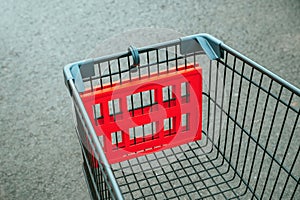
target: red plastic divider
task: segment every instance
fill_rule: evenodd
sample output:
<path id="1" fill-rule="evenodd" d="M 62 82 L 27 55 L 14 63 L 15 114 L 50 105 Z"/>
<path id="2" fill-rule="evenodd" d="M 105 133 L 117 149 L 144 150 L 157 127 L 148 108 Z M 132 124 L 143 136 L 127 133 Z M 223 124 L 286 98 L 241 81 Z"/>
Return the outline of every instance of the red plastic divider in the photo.
<path id="1" fill-rule="evenodd" d="M 202 123 L 202 68 L 189 64 L 190 65 L 178 67 L 177 71 L 173 70 L 155 75 L 147 76 L 125 82 L 121 84 L 117 83 L 102 88 L 96 88 L 93 93 L 89 90 L 80 95 L 97 134 L 102 144 L 108 160 L 112 164 L 158 151 L 201 139 Z M 132 106 L 131 100 L 135 101 L 134 97 L 140 95 L 143 102 L 138 102 L 145 105 Z M 146 99 L 142 96 L 147 93 L 151 100 L 145 103 Z"/>

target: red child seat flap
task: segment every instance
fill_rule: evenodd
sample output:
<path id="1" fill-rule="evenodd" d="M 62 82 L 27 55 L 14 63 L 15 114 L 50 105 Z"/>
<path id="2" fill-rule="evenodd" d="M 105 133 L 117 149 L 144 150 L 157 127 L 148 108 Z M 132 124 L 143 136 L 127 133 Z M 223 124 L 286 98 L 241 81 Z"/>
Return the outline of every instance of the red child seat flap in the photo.
<path id="1" fill-rule="evenodd" d="M 81 97 L 95 130 L 101 141 L 108 160 L 112 164 L 140 156 L 187 143 L 193 141 L 201 139 L 202 123 L 202 68 L 193 64 L 189 64 L 167 72 L 154 75 L 146 76 L 126 82 L 109 85 L 96 89 L 92 92 L 88 90 L 81 94 Z"/>

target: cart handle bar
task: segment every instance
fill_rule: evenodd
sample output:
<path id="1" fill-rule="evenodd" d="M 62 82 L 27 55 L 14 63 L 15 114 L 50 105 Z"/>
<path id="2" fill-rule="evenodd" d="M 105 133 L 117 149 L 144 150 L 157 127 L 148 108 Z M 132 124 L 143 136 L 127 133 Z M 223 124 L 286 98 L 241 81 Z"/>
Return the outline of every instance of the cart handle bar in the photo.
<path id="1" fill-rule="evenodd" d="M 99 58 L 83 60 L 75 63 L 70 64 L 64 67 L 65 83 L 70 91 L 70 87 L 68 84 L 68 80 L 74 80 L 76 88 L 78 92 L 83 92 L 84 90 L 83 78 L 90 77 L 95 75 L 94 67 L 92 66 L 96 63 L 118 58 L 126 57 L 131 55 L 133 59 L 133 65 L 129 67 L 133 70 L 136 70 L 138 65 L 140 61 L 139 54 L 145 52 L 150 50 L 148 49 L 157 49 L 169 46 L 174 45 L 180 44 L 180 53 L 184 55 L 186 54 L 193 53 L 199 51 L 204 51 L 209 58 L 209 59 L 214 60 L 221 58 L 223 58 L 223 52 L 221 48 L 222 42 L 214 37 L 208 34 L 199 34 L 195 35 L 187 36 L 179 39 L 157 44 L 140 48 L 136 48 L 132 46 L 129 47 L 127 52 L 124 52 L 108 56 L 104 56 Z"/>

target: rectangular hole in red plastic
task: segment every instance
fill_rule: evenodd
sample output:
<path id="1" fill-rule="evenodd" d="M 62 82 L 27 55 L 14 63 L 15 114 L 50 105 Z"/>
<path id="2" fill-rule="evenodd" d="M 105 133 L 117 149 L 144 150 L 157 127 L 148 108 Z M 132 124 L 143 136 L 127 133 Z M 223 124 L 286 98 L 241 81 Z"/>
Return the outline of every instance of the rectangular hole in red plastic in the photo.
<path id="1" fill-rule="evenodd" d="M 189 115 L 187 112 L 186 114 L 182 114 L 181 121 L 182 130 L 185 131 L 189 130 Z"/>
<path id="2" fill-rule="evenodd" d="M 122 75 L 123 87 L 116 87 L 119 85 L 110 85 L 110 77 L 106 79 L 102 77 L 101 80 L 107 83 L 103 88 L 96 88 L 94 92 L 81 94 L 84 103 L 90 117 L 96 126 L 97 135 L 101 137 L 104 141 L 104 150 L 110 163 L 114 163 L 140 156 L 137 152 L 142 152 L 146 153 L 145 150 L 153 151 L 156 146 L 161 151 L 161 147 L 166 148 L 171 148 L 193 140 L 197 137 L 201 140 L 202 102 L 201 94 L 202 92 L 202 86 L 201 67 L 196 70 L 191 67 L 187 70 L 178 64 L 177 71 L 171 71 L 167 74 L 163 74 L 159 76 L 152 75 L 148 78 L 146 73 L 144 80 L 134 79 L 130 82 L 125 82 Z M 122 148 L 117 149 L 116 144 L 120 145 L 123 142 L 128 150 L 124 152 Z M 110 134 L 119 130 L 118 124 L 123 124 L 121 137 L 118 133 Z M 177 133 L 180 140 L 169 143 Z M 125 120 L 132 120 L 139 125 L 132 125 Z M 118 97 L 111 98 L 112 91 L 117 93 Z M 104 119 L 105 123 L 99 124 L 100 119 Z M 192 108 L 197 105 L 201 110 Z M 101 73 L 110 74 L 101 69 Z M 150 80 L 153 86 L 147 84 Z M 136 90 L 136 95 L 131 92 Z M 127 57 L 123 61 L 127 63 Z M 199 127 L 196 131 L 193 127 Z M 172 135 L 166 135 L 170 133 L 176 133 Z M 152 126 L 151 120 L 155 121 Z M 177 119 L 175 124 L 174 116 Z M 192 133 L 198 134 L 195 137 Z M 192 94 L 192 89 L 196 91 Z M 104 66 L 108 67 L 107 62 Z M 141 115 L 136 114 L 140 111 Z M 170 66 L 175 69 L 176 66 Z M 156 67 L 150 69 L 156 70 Z M 181 79 L 184 75 L 184 80 Z M 162 115 L 160 111 L 165 114 Z"/>
<path id="3" fill-rule="evenodd" d="M 164 119 L 164 129 L 165 135 L 169 135 L 176 134 L 175 125 L 175 117 L 171 117 L 171 118 Z"/>
<path id="4" fill-rule="evenodd" d="M 101 104 L 95 104 L 94 107 L 94 118 L 97 119 L 98 119 L 103 117 L 102 112 Z"/>
<path id="5" fill-rule="evenodd" d="M 112 145 L 116 145 L 117 148 L 122 147 L 124 147 L 123 136 L 122 131 L 118 131 L 116 132 L 112 132 L 111 135 L 111 141 Z"/>
<path id="6" fill-rule="evenodd" d="M 120 99 L 114 99 L 108 102 L 109 111 L 109 114 L 111 118 L 110 120 L 113 121 L 117 120 L 122 119 L 122 116 L 119 114 L 123 113 L 121 111 Z"/>
<path id="7" fill-rule="evenodd" d="M 102 112 L 103 114 L 102 107 L 101 103 L 93 105 L 94 118 L 98 124 L 103 124 L 103 117 Z"/>
<path id="8" fill-rule="evenodd" d="M 132 145 L 150 140 L 156 139 L 158 136 L 158 134 L 156 134 L 156 122 L 150 122 L 152 123 L 145 124 L 143 125 L 130 128 L 129 129 L 130 144 Z"/>
<path id="9" fill-rule="evenodd" d="M 173 99 L 172 86 L 166 86 L 162 88 L 163 98 L 163 100 L 164 102 L 169 101 Z"/>
<path id="10" fill-rule="evenodd" d="M 162 98 L 164 106 L 169 107 L 175 106 L 176 104 L 175 98 L 173 93 L 175 89 L 175 87 L 171 85 L 170 86 L 166 86 L 162 88 Z"/>
<path id="11" fill-rule="evenodd" d="M 190 97 L 189 92 L 189 84 L 188 82 L 184 82 L 182 83 L 181 84 L 181 91 L 182 103 L 188 103 L 189 101 L 189 95 Z"/>

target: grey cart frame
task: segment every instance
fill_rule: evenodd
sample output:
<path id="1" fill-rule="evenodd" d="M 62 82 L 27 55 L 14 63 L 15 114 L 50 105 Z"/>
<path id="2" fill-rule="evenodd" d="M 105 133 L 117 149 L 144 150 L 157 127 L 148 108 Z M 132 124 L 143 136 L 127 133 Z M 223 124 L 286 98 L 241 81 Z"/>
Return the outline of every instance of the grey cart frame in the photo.
<path id="1" fill-rule="evenodd" d="M 64 67 L 65 83 L 72 99 L 75 119 L 75 125 L 83 157 L 83 168 L 90 194 L 92 199 L 199 199 L 203 198 L 218 199 L 294 199 L 300 198 L 299 186 L 300 182 L 300 125 L 299 121 L 300 107 L 300 90 L 270 71 L 228 46 L 221 41 L 207 34 L 198 34 L 140 48 L 130 47 L 128 51 L 93 59 L 85 60 L 70 64 Z M 110 84 L 139 77 L 144 74 L 157 74 L 172 67 L 182 66 L 189 63 L 199 63 L 203 70 L 203 118 L 202 139 L 170 149 L 110 165 L 107 160 L 101 141 L 97 135 L 90 119 L 79 94 L 89 88 L 101 87 L 105 84 Z"/>

